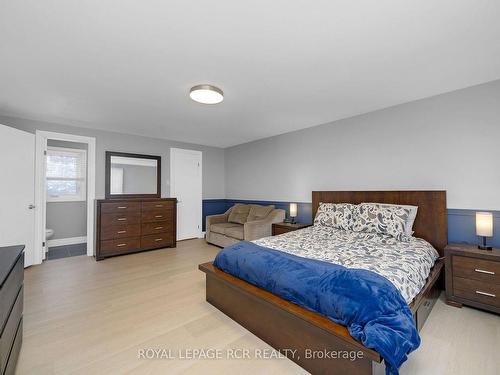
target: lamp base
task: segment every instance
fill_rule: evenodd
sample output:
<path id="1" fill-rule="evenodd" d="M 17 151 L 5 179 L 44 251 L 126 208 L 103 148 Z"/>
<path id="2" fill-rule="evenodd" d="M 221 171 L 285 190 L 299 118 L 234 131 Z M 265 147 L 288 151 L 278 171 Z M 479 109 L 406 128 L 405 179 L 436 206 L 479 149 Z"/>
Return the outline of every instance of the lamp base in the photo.
<path id="1" fill-rule="evenodd" d="M 485 250 L 492 250 L 492 246 L 488 246 L 478 245 L 478 249 Z"/>
<path id="2" fill-rule="evenodd" d="M 293 224 L 295 224 L 296 223 L 295 218 L 296 217 L 291 217 L 290 223 Z"/>
<path id="3" fill-rule="evenodd" d="M 492 246 L 487 246 L 487 238 L 485 236 L 481 236 L 482 240 L 481 242 L 478 246 L 479 249 L 484 250 L 492 250 Z"/>

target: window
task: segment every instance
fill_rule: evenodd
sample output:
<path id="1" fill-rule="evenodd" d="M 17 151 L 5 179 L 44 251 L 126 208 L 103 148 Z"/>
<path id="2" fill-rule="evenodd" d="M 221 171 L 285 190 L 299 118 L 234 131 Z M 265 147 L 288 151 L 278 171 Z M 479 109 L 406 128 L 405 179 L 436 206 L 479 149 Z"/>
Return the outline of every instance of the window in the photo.
<path id="1" fill-rule="evenodd" d="M 82 201 L 86 201 L 86 150 L 74 149 L 55 147 L 49 147 L 47 151 L 46 166 L 46 184 L 47 202 Z"/>

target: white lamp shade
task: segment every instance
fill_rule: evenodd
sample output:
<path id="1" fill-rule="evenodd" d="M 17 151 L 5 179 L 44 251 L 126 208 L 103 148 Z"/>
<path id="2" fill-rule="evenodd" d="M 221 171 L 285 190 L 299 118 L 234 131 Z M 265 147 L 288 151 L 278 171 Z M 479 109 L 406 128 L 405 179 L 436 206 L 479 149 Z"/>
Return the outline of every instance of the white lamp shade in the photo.
<path id="1" fill-rule="evenodd" d="M 486 212 L 477 212 L 476 215 L 476 233 L 478 236 L 487 237 L 492 237 L 493 235 L 493 217 L 492 213 Z"/>
<path id="2" fill-rule="evenodd" d="M 297 215 L 297 203 L 290 203 L 290 217 L 296 217 Z"/>

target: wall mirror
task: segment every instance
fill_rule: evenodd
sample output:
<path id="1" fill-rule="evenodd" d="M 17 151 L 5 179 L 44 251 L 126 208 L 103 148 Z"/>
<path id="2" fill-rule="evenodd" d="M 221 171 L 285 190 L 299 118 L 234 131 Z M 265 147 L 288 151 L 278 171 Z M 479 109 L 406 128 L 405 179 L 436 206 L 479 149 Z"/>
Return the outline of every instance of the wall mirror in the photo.
<path id="1" fill-rule="evenodd" d="M 105 176 L 105 193 L 106 199 L 119 198 L 141 198 L 154 197 L 159 198 L 161 195 L 161 156 L 156 156 L 146 155 L 106 151 Z"/>

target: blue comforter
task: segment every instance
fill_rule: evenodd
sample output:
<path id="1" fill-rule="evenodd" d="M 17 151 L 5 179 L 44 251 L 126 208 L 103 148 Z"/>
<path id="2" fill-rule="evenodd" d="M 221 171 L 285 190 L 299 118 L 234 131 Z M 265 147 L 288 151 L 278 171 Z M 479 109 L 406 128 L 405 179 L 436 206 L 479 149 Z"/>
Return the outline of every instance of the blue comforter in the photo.
<path id="1" fill-rule="evenodd" d="M 220 269 L 296 304 L 321 314 L 338 323 L 347 327 L 352 337 L 378 352 L 385 361 L 387 374 L 398 374 L 399 367 L 407 359 L 407 355 L 419 346 L 420 339 L 413 320 L 411 311 L 402 296 L 392 283 L 383 277 L 373 272 L 360 269 L 351 269 L 335 264 L 300 257 L 279 251 L 259 246 L 250 242 L 242 241 L 220 251 L 213 264 Z"/>

